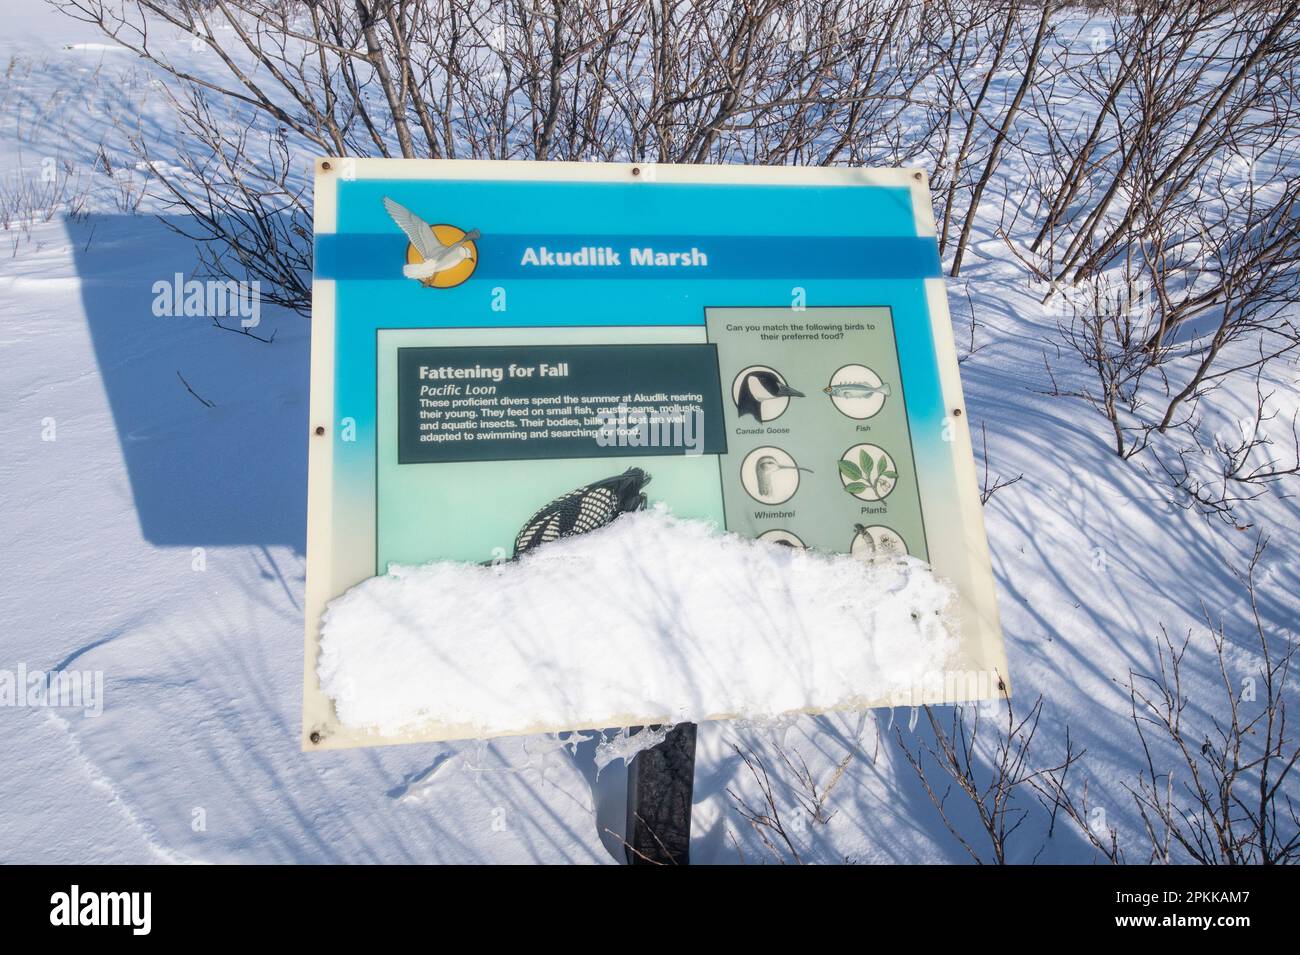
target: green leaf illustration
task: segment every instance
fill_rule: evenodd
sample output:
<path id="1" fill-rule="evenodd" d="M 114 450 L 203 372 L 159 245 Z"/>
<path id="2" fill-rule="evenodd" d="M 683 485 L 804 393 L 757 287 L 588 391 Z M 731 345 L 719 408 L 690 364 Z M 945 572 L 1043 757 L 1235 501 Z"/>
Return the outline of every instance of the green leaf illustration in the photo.
<path id="1" fill-rule="evenodd" d="M 865 449 L 861 449 L 859 458 L 861 469 L 865 477 L 869 479 L 873 469 L 873 464 Z"/>
<path id="2" fill-rule="evenodd" d="M 898 475 L 895 471 L 889 470 L 891 471 L 886 471 L 880 476 L 884 478 L 893 480 L 897 479 Z"/>
<path id="3" fill-rule="evenodd" d="M 878 466 L 878 472 L 881 474 L 890 469 L 890 463 L 887 455 L 883 454 L 879 457 Z"/>
<path id="4" fill-rule="evenodd" d="M 847 484 L 845 490 L 852 494 L 857 494 L 864 491 L 868 488 L 864 483 L 858 482 Z"/>
<path id="5" fill-rule="evenodd" d="M 843 475 L 851 480 L 858 480 L 862 478 L 863 474 L 856 465 L 849 461 L 841 459 L 838 463 L 840 471 Z"/>

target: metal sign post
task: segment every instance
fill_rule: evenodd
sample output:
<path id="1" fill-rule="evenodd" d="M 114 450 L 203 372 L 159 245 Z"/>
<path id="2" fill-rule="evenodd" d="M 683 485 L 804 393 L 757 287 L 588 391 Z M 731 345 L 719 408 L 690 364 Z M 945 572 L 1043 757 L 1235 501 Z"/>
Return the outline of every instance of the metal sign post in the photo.
<path id="1" fill-rule="evenodd" d="M 628 786 L 626 836 L 626 858 L 629 865 L 686 865 L 689 861 L 697 726 L 691 723 L 682 723 L 675 726 L 662 742 L 637 754 L 628 767 Z"/>

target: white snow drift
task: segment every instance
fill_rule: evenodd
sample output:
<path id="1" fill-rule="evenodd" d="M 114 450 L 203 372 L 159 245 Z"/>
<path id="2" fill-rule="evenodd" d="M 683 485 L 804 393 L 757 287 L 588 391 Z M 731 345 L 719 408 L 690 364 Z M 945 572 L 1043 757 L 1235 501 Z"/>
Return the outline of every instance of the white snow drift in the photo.
<path id="1" fill-rule="evenodd" d="M 399 568 L 361 583 L 331 603 L 324 618 L 319 676 L 343 723 L 395 734 L 434 724 L 481 736 L 545 728 L 610 726 L 652 717 L 674 722 L 721 715 L 769 716 L 802 709 L 827 709 L 890 697 L 936 679 L 957 642 L 946 610 L 953 593 L 922 562 L 909 558 L 867 564 L 850 557 L 803 551 L 720 533 L 710 524 L 677 519 L 661 509 L 625 516 L 598 532 L 547 545 L 519 561 L 491 567 L 445 562 Z"/>

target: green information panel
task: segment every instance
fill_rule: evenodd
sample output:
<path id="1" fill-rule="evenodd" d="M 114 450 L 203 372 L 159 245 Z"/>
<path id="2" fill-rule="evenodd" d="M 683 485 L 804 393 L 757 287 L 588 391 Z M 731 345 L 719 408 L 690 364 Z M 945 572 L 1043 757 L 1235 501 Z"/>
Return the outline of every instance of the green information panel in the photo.
<path id="1" fill-rule="evenodd" d="M 722 379 L 728 392 L 725 412 L 729 450 L 722 458 L 727 527 L 764 539 L 863 555 L 904 552 L 929 560 L 892 318 L 888 307 L 811 307 L 792 313 L 791 308 L 711 308 L 706 309 L 707 332 L 718 348 Z"/>

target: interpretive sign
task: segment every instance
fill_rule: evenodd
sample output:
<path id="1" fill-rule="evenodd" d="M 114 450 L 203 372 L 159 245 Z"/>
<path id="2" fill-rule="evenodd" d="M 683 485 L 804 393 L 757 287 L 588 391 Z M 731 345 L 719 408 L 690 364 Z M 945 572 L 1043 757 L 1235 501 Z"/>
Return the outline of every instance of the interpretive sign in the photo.
<path id="1" fill-rule="evenodd" d="M 436 724 L 397 738 L 340 723 L 316 676 L 322 613 L 328 601 L 393 564 L 497 560 L 533 513 L 564 493 L 636 468 L 654 475 L 644 494 L 681 517 L 705 519 L 736 533 L 794 547 L 852 554 L 866 560 L 906 553 L 928 562 L 958 593 L 960 656 L 954 678 L 873 705 L 988 699 L 1004 693 L 1006 670 L 976 479 L 926 180 L 919 171 L 551 163 L 330 159 L 317 162 L 303 743 L 307 749 L 461 737 L 465 731 Z M 519 733 L 579 728 L 520 724 Z"/>

